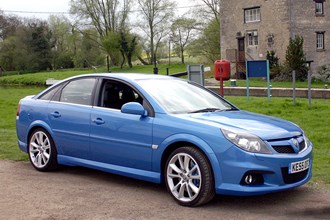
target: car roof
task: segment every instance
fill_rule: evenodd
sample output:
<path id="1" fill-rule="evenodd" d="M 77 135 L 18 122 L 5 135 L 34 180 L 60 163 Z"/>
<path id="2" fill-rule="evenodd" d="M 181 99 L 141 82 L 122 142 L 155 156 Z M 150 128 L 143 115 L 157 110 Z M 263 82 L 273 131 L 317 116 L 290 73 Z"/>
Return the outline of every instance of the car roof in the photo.
<path id="1" fill-rule="evenodd" d="M 177 79 L 175 78 L 163 75 L 159 75 L 142 73 L 96 73 L 94 74 L 87 74 L 81 75 L 78 77 L 90 76 L 107 77 L 120 79 L 131 80 L 136 81 L 134 80 L 152 79 Z"/>

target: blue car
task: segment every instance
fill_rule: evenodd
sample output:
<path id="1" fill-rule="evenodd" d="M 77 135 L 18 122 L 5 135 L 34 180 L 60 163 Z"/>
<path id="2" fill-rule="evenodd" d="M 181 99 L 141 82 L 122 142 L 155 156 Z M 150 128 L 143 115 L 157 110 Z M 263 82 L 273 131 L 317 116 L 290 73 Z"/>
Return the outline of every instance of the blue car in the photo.
<path id="1" fill-rule="evenodd" d="M 280 119 L 241 110 L 218 95 L 192 82 L 171 77 L 146 74 L 109 74 L 105 73 L 76 76 L 62 81 L 45 90 L 37 95 L 25 97 L 19 102 L 16 121 L 19 148 L 28 154 L 33 167 L 39 171 L 55 170 L 59 165 L 82 166 L 142 180 L 165 184 L 170 194 L 181 206 L 196 206 L 204 204 L 211 200 L 215 194 L 237 195 L 241 196 L 265 194 L 295 188 L 308 182 L 312 175 L 312 145 L 302 129 L 293 123 Z"/>

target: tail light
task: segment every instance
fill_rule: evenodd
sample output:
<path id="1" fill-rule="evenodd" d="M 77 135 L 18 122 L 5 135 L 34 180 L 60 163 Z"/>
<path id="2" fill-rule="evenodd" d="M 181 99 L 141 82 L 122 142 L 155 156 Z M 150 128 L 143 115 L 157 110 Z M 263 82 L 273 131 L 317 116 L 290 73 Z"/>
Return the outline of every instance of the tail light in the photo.
<path id="1" fill-rule="evenodd" d="M 20 111 L 20 101 L 18 104 L 16 115 L 16 119 L 20 118 L 19 117 Z"/>

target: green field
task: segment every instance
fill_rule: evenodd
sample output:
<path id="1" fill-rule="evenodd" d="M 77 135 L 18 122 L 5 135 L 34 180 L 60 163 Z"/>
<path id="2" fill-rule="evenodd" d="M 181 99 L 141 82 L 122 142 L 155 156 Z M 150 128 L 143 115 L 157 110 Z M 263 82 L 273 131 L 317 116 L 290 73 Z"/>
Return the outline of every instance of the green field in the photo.
<path id="1" fill-rule="evenodd" d="M 292 99 L 278 98 L 274 97 L 269 104 L 267 98 L 262 98 L 252 97 L 248 103 L 245 97 L 225 97 L 241 109 L 274 116 L 289 120 L 297 124 L 303 128 L 308 136 L 314 144 L 313 180 L 312 184 L 325 187 L 329 184 L 330 174 L 330 135 L 330 104 L 329 100 L 319 99 L 314 100 L 311 107 L 308 106 L 307 99 L 297 99 L 297 104 L 293 106 Z M 20 86 L 5 86 L 7 87 L 0 86 L 0 159 L 21 160 L 28 160 L 27 155 L 23 153 L 18 149 L 15 127 L 15 117 L 18 101 L 22 98 L 27 95 L 35 94 L 44 89 L 44 87 Z"/>
<path id="2" fill-rule="evenodd" d="M 52 78 L 60 80 L 69 77 L 81 74 L 94 73 L 102 73 L 107 72 L 106 67 L 102 67 L 97 69 L 81 69 L 73 70 L 75 69 L 53 71 L 18 75 L 12 75 L 8 76 L 0 77 L 0 85 L 34 85 L 41 86 L 45 85 L 46 79 Z M 122 69 L 115 67 L 110 68 L 111 72 L 116 73 L 122 72 L 127 73 L 148 73 L 152 74 L 154 66 L 152 65 L 138 65 L 131 68 L 125 67 Z M 159 64 L 158 66 L 159 74 L 165 75 L 167 72 L 167 67 L 169 70 L 169 74 L 172 74 L 186 71 L 186 64 L 171 64 L 170 66 L 166 64 Z M 266 87 L 267 83 L 265 79 L 257 78 L 251 78 L 250 81 L 250 87 Z M 292 87 L 292 82 L 285 82 L 271 81 L 272 87 L 285 87 L 289 88 Z M 331 85 L 320 82 L 312 82 L 312 88 L 328 88 Z M 296 88 L 307 88 L 308 86 L 307 80 L 306 82 L 296 81 Z M 205 73 L 205 78 L 213 78 L 213 66 L 211 65 L 211 72 Z M 237 80 L 237 86 L 241 86 L 246 87 L 246 80 Z M 230 81 L 225 81 L 224 84 L 226 86 L 230 86 Z"/>

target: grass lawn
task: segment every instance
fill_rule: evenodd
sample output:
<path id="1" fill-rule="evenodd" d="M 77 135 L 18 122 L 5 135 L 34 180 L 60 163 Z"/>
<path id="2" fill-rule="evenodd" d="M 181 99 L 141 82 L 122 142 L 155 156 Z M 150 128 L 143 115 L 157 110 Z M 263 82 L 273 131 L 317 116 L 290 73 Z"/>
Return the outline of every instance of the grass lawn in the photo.
<path id="1" fill-rule="evenodd" d="M 46 79 L 52 78 L 60 80 L 73 76 L 82 74 L 95 73 L 104 73 L 108 71 L 105 67 L 97 69 L 75 70 L 63 70 L 48 72 L 30 73 L 32 74 L 15 75 L 0 77 L 0 85 L 34 85 L 41 86 L 45 85 Z M 148 73 L 152 74 L 154 66 L 152 65 L 139 65 L 132 68 L 124 67 L 122 70 L 118 67 L 113 67 L 109 70 L 114 73 L 118 73 L 120 72 L 127 73 Z M 169 68 L 169 74 L 171 74 L 186 71 L 186 64 L 171 64 L 173 65 L 158 64 L 159 74 L 166 75 L 166 69 Z"/>
<path id="2" fill-rule="evenodd" d="M 329 185 L 330 173 L 330 135 L 330 100 L 314 99 L 311 107 L 308 106 L 307 99 L 297 99 L 297 104 L 293 106 L 292 99 L 273 97 L 270 104 L 266 98 L 251 97 L 249 102 L 246 101 L 246 97 L 225 97 L 230 101 L 236 105 L 241 109 L 274 116 L 289 120 L 297 124 L 304 129 L 307 135 L 314 144 L 313 180 L 314 184 L 325 186 Z M 13 87 L 8 86 L 0 88 L 0 159 L 21 160 L 28 160 L 27 154 L 21 153 L 17 145 L 17 140 L 15 128 L 15 117 L 18 101 L 25 96 L 38 93 L 45 88 L 41 87 L 34 87 L 30 86 L 26 87 Z"/>
<path id="3" fill-rule="evenodd" d="M 305 132 L 309 139 L 313 142 L 314 146 L 313 177 L 314 183 L 318 184 L 321 183 L 329 183 L 330 177 L 330 100 L 326 99 L 314 99 L 310 108 L 307 99 L 297 99 L 295 106 L 293 103 L 291 98 L 281 98 L 273 97 L 270 103 L 267 98 L 251 97 L 249 102 L 247 102 L 246 97 L 231 97 L 224 97 L 241 109 L 254 112 L 282 118 L 293 122 L 301 127 Z"/>
<path id="4" fill-rule="evenodd" d="M 102 67 L 97 69 L 85 69 L 75 70 L 73 69 L 44 72 L 28 74 L 18 75 L 12 75 L 8 76 L 0 77 L 0 85 L 37 85 L 41 86 L 45 85 L 46 79 L 52 78 L 60 80 L 73 76 L 82 74 L 93 73 L 103 73 L 108 71 L 105 67 Z M 122 70 L 118 67 L 113 67 L 109 70 L 114 73 L 124 72 L 125 73 L 148 73 L 153 74 L 154 65 L 137 65 L 132 68 L 124 67 Z M 186 71 L 186 64 L 159 64 L 158 66 L 159 74 L 166 75 L 166 69 L 169 68 L 169 74 L 172 74 Z M 266 87 L 267 85 L 266 80 L 259 78 L 251 78 L 250 81 L 250 87 Z M 272 81 L 271 83 L 272 87 L 283 87 L 292 88 L 292 82 L 278 82 Z M 329 87 L 331 85 L 320 82 L 312 82 L 312 88 L 325 88 L 325 86 Z M 295 83 L 297 88 L 307 88 L 309 83 L 299 81 Z M 212 69 L 211 72 L 205 73 L 205 78 L 213 78 L 213 65 L 210 65 Z M 246 87 L 246 80 L 237 80 L 237 86 L 241 86 Z M 224 81 L 225 86 L 230 86 L 230 81 Z"/>
<path id="5" fill-rule="evenodd" d="M 18 102 L 20 99 L 28 95 L 36 94 L 44 89 L 43 87 L 22 87 L 16 86 L 12 88 L 10 87 L 4 87 L 0 86 L 0 147 L 0 159 L 21 160 L 28 160 L 27 154 L 21 152 L 18 148 L 16 133 L 16 114 Z"/>

